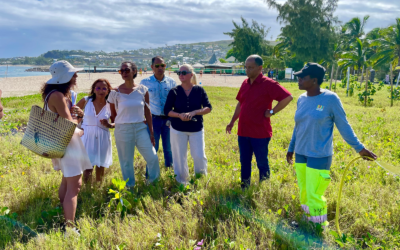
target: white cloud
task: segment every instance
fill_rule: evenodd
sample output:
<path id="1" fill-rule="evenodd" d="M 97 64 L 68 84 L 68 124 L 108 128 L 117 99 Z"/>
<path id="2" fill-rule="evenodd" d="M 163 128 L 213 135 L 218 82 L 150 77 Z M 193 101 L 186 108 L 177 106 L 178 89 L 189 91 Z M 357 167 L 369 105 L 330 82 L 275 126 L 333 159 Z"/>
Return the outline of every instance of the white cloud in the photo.
<path id="1" fill-rule="evenodd" d="M 161 46 L 165 44 L 184 43 L 230 39 L 222 33 L 233 29 L 232 20 L 240 21 L 240 15 L 248 19 L 253 19 L 271 28 L 270 35 L 276 38 L 280 31 L 280 26 L 276 21 L 277 12 L 266 5 L 263 0 L 244 1 L 240 0 L 223 1 L 219 0 L 190 1 L 186 0 L 157 0 L 153 1 L 133 0 L 71 0 L 67 1 L 45 0 L 40 1 L 28 0 L 0 0 L 0 31 L 2 35 L 0 42 L 0 57 L 25 56 L 36 56 L 49 50 L 56 49 L 74 49 L 114 51 L 119 50 Z M 372 15 L 366 29 L 385 26 L 394 22 L 394 18 L 400 16 L 400 2 L 389 0 L 378 1 L 372 0 L 349 0 L 339 2 L 337 14 L 342 21 L 347 21 L 356 16 Z"/>

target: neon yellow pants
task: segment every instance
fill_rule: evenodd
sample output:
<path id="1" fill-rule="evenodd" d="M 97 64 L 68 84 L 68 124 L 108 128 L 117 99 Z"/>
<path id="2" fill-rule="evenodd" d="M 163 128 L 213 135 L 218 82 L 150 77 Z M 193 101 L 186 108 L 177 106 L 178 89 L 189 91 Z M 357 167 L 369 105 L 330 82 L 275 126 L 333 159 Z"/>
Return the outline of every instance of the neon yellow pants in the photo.
<path id="1" fill-rule="evenodd" d="M 318 169 L 312 168 L 307 166 L 307 163 L 296 163 L 295 165 L 298 184 L 300 191 L 300 198 L 301 206 L 304 211 L 308 216 L 309 221 L 316 223 L 327 224 L 327 205 L 326 198 L 323 196 L 331 180 L 329 174 L 329 170 L 323 169 Z"/>

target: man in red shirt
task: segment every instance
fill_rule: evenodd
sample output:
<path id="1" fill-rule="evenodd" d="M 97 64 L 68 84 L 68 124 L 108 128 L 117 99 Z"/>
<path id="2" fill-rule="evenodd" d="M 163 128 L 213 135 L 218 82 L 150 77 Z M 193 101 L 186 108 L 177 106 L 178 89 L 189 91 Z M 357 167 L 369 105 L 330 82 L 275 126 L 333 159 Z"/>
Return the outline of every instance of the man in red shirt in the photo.
<path id="1" fill-rule="evenodd" d="M 238 102 L 237 106 L 231 121 L 226 128 L 226 132 L 230 134 L 236 120 L 239 118 L 238 131 L 238 141 L 240 153 L 241 171 L 242 188 L 249 186 L 251 178 L 251 161 L 254 152 L 259 170 L 260 181 L 269 178 L 270 174 L 268 159 L 268 145 L 272 136 L 272 130 L 270 117 L 274 115 L 286 107 L 293 99 L 290 92 L 289 92 L 277 82 L 263 75 L 262 70 L 263 61 L 261 57 L 257 55 L 251 55 L 246 60 L 245 65 L 246 73 L 248 77 L 243 83 L 236 98 Z M 272 103 L 275 99 L 279 103 L 272 109 Z"/>

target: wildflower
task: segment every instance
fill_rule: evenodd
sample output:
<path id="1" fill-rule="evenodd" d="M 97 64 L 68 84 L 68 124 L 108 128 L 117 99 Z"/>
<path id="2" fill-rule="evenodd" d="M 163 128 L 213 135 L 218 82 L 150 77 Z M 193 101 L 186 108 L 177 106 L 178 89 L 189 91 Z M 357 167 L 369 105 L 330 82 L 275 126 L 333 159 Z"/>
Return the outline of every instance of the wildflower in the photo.
<path id="1" fill-rule="evenodd" d="M 239 169 L 235 168 L 234 167 L 233 171 L 237 171 Z"/>
<path id="2" fill-rule="evenodd" d="M 5 170 L 7 167 L 8 166 L 4 166 Z"/>
<path id="3" fill-rule="evenodd" d="M 368 169 L 372 167 L 370 166 L 368 166 Z"/>
<path id="4" fill-rule="evenodd" d="M 204 242 L 204 239 L 201 240 L 201 241 L 197 243 L 198 246 L 202 246 Z"/>
<path id="5" fill-rule="evenodd" d="M 201 250 L 201 247 L 195 247 L 194 250 Z"/>
<path id="6" fill-rule="evenodd" d="M 386 174 L 389 175 L 389 173 Z"/>
<path id="7" fill-rule="evenodd" d="M 1 174 L 1 178 L 4 178 L 3 174 L 2 176 Z"/>
<path id="8" fill-rule="evenodd" d="M 13 153 L 10 153 L 10 155 L 13 155 Z"/>
<path id="9" fill-rule="evenodd" d="M 25 175 L 25 172 L 22 172 L 22 175 Z"/>

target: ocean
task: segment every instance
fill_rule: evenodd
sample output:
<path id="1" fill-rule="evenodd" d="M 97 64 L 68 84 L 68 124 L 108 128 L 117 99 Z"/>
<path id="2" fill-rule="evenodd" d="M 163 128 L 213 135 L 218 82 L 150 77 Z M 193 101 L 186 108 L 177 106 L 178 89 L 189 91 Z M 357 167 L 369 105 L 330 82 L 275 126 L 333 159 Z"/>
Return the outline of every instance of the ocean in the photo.
<path id="1" fill-rule="evenodd" d="M 8 66 L 8 70 L 7 71 L 7 66 L 0 66 L 0 78 L 11 77 L 19 77 L 38 76 L 45 75 L 50 76 L 50 72 L 25 72 L 25 70 L 31 68 L 40 67 L 42 66 Z M 110 68 L 112 67 L 105 68 L 97 67 L 97 70 L 112 70 L 116 72 L 117 72 L 119 68 Z M 82 67 L 86 70 L 89 70 L 89 66 L 76 66 L 78 67 Z M 91 65 L 90 70 L 93 71 L 93 65 L 92 67 Z"/>
<path id="2" fill-rule="evenodd" d="M 34 68 L 36 66 L 8 66 L 8 72 L 7 70 L 7 66 L 0 66 L 0 78 L 11 77 L 23 77 L 32 76 L 49 75 L 50 77 L 50 73 L 48 72 L 25 72 L 25 70 L 30 68 Z"/>

